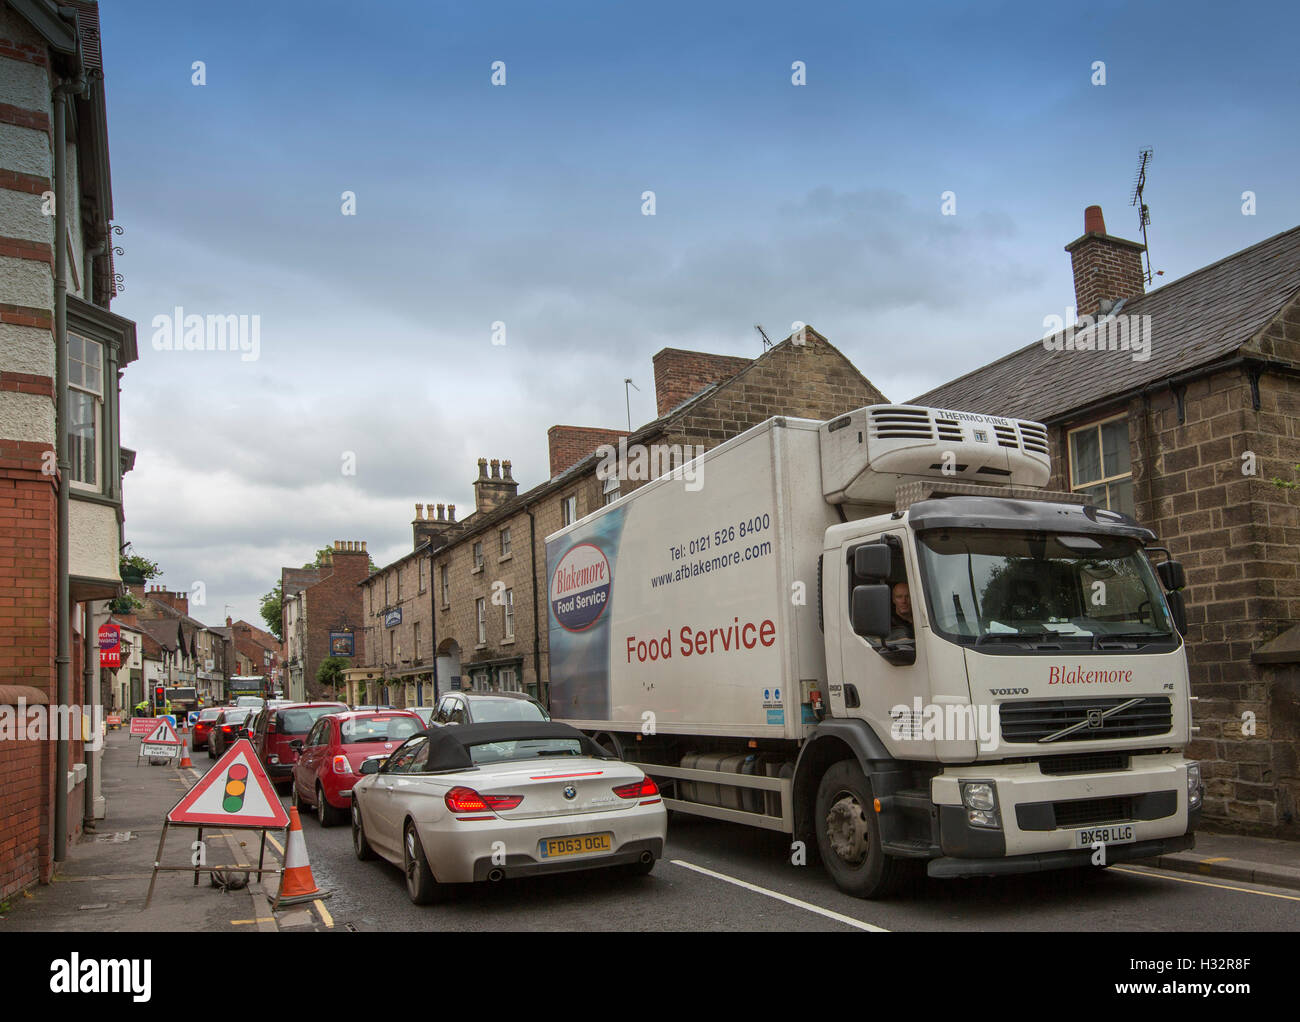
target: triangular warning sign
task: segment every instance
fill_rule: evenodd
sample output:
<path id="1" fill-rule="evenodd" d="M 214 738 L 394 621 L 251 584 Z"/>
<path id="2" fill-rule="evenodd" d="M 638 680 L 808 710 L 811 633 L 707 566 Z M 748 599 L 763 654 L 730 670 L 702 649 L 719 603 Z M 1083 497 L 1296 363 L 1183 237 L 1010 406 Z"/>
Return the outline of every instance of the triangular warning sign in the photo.
<path id="1" fill-rule="evenodd" d="M 173 745 L 181 745 L 180 740 L 170 723 L 163 719 L 148 736 L 144 737 L 142 744 Z"/>
<path id="2" fill-rule="evenodd" d="M 213 825 L 236 827 L 282 829 L 288 826 L 289 818 L 249 740 L 240 739 L 228 750 L 196 785 L 176 805 L 167 815 L 169 823 Z"/>

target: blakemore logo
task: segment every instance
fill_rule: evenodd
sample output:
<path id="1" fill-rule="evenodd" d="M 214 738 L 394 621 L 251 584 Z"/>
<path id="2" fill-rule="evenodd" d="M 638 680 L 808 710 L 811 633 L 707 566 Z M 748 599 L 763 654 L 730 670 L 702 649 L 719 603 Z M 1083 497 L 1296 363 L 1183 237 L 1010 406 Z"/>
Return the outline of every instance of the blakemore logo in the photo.
<path id="1" fill-rule="evenodd" d="M 57 959 L 51 962 L 50 990 L 54 993 L 83 994 L 98 993 L 131 994 L 133 1002 L 142 1003 L 151 1000 L 151 959 L 127 959 L 108 960 L 92 959 L 82 960 L 79 954 L 73 952 L 68 959 Z"/>
<path id="2" fill-rule="evenodd" d="M 612 576 L 608 560 L 599 548 L 589 543 L 582 543 L 570 549 L 559 562 L 550 584 L 550 596 L 551 606 L 557 620 L 566 630 L 577 632 L 590 628 L 599 618 L 608 604 L 612 586 Z"/>

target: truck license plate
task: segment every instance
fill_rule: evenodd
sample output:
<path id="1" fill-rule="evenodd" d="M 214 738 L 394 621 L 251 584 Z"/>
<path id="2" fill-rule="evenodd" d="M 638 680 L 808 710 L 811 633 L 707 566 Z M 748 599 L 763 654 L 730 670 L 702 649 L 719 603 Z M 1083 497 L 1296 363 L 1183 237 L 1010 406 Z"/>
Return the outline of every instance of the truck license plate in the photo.
<path id="1" fill-rule="evenodd" d="M 1095 844 L 1099 843 L 1106 845 L 1134 843 L 1136 839 L 1134 828 L 1132 824 L 1120 824 L 1076 830 L 1075 848 L 1090 848 Z"/>
<path id="2" fill-rule="evenodd" d="M 540 844 L 540 853 L 543 858 L 552 858 L 588 854 L 604 854 L 612 851 L 611 833 L 598 834 L 542 840 Z"/>

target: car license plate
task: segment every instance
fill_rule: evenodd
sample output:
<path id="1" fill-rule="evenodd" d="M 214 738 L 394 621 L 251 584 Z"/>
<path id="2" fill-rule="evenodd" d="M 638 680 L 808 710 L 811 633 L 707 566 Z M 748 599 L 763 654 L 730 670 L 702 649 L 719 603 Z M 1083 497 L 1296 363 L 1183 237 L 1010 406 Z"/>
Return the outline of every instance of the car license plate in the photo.
<path id="1" fill-rule="evenodd" d="M 549 839 L 545 839 L 540 842 L 540 855 L 544 858 L 552 858 L 588 854 L 605 854 L 612 851 L 612 835 L 608 833 Z"/>
<path id="2" fill-rule="evenodd" d="M 1090 848 L 1095 844 L 1099 843 L 1106 845 L 1134 843 L 1136 839 L 1134 828 L 1132 824 L 1120 824 L 1076 830 L 1075 848 Z"/>

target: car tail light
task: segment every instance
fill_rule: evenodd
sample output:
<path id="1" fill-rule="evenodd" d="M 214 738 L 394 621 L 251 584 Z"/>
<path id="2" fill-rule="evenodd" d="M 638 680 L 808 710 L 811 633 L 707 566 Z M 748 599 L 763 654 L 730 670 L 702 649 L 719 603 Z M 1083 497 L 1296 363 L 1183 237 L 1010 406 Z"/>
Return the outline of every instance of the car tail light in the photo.
<path id="1" fill-rule="evenodd" d="M 224 733 L 229 734 L 233 732 L 233 725 L 223 725 L 222 730 Z"/>
<path id="2" fill-rule="evenodd" d="M 646 776 L 642 780 L 628 784 L 614 787 L 613 792 L 622 799 L 633 799 L 654 796 L 660 794 L 657 785 L 650 777 Z"/>
<path id="3" fill-rule="evenodd" d="M 333 772 L 340 774 L 352 774 L 353 772 L 348 759 L 346 755 L 337 755 L 333 757 L 332 766 Z"/>
<path id="4" fill-rule="evenodd" d="M 468 812 L 480 812 L 486 810 L 506 810 L 516 808 L 522 801 L 524 796 L 512 795 L 481 795 L 476 791 L 468 787 L 458 786 L 450 790 L 445 796 L 444 800 L 449 810 L 455 813 Z"/>

